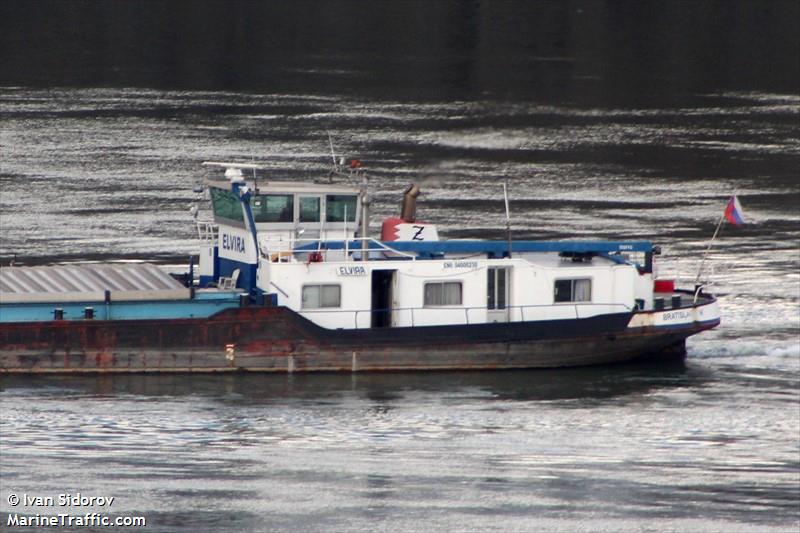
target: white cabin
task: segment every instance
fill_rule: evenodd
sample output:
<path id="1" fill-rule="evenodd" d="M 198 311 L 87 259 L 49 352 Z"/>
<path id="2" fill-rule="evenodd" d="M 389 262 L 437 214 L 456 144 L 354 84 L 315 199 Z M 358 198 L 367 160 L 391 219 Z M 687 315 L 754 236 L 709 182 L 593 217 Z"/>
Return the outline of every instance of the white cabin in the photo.
<path id="1" fill-rule="evenodd" d="M 514 242 L 510 254 L 507 243 L 494 241 L 380 242 L 362 235 L 361 223 L 367 219 L 365 189 L 333 183 L 298 183 L 246 180 L 239 169 L 251 166 L 222 163 L 213 165 L 227 167 L 226 180 L 207 181 L 216 227 L 200 231 L 204 246 L 200 261 L 201 283 L 230 281 L 269 303 L 289 308 L 324 328 L 337 329 L 425 326 L 586 318 L 592 316 L 653 308 L 652 255 L 658 251 L 645 242 L 572 242 L 554 243 Z M 632 253 L 644 254 L 644 267 L 628 259 Z"/>
<path id="2" fill-rule="evenodd" d="M 275 263 L 264 260 L 259 267 L 259 288 L 266 292 L 278 292 L 277 304 L 288 307 L 325 328 L 356 328 L 464 324 L 476 324 L 489 322 L 584 318 L 595 315 L 630 311 L 636 306 L 635 279 L 640 276 L 636 267 L 598 258 L 589 263 L 574 263 L 560 260 L 556 254 L 527 254 L 510 259 L 462 258 L 403 260 L 288 262 Z"/>

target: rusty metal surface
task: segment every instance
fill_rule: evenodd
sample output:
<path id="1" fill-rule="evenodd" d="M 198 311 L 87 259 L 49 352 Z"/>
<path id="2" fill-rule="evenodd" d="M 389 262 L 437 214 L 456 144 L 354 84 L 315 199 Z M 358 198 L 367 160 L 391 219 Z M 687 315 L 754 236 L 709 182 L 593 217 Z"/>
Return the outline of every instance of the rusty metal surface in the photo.
<path id="1" fill-rule="evenodd" d="M 445 326 L 372 330 L 325 330 L 287 309 L 279 307 L 251 307 L 225 310 L 208 319 L 117 321 L 57 321 L 0 325 L 0 373 L 169 372 L 227 372 L 239 370 L 268 372 L 493 369 L 574 366 L 626 361 L 643 355 L 671 349 L 680 352 L 685 338 L 711 326 L 697 326 L 663 333 L 652 330 L 625 331 L 628 315 L 539 323 L 488 324 L 483 327 Z"/>

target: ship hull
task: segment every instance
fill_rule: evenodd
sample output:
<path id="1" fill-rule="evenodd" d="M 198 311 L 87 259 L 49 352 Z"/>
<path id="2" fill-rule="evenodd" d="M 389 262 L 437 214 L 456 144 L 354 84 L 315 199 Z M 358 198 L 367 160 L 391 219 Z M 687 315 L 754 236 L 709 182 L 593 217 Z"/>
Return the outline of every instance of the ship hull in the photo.
<path id="1" fill-rule="evenodd" d="M 208 318 L 185 319 L 100 321 L 82 320 L 0 324 L 0 373 L 226 372 L 237 371 L 279 372 L 342 371 L 392 371 L 425 370 L 545 368 L 615 363 L 648 356 L 672 357 L 685 355 L 684 341 L 689 336 L 717 325 L 719 320 L 668 328 L 648 327 L 630 328 L 632 313 L 621 313 L 581 319 L 424 327 L 345 330 L 329 330 L 320 327 L 285 307 L 244 307 L 222 311 Z"/>

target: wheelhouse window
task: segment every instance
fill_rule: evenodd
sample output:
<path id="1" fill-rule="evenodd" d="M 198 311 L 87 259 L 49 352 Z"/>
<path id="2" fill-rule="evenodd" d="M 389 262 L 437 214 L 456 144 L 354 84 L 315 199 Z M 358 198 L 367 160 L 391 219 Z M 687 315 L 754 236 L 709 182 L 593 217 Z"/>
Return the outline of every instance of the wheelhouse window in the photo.
<path id="1" fill-rule="evenodd" d="M 270 194 L 266 195 L 259 195 L 252 198 L 251 201 L 255 222 L 272 222 L 291 223 L 294 219 L 294 197 L 290 194 Z"/>
<path id="2" fill-rule="evenodd" d="M 591 302 L 591 279 L 564 279 L 562 280 L 556 280 L 554 286 L 554 302 Z"/>
<path id="3" fill-rule="evenodd" d="M 212 187 L 210 192 L 215 218 L 222 218 L 236 221 L 242 223 L 243 221 L 243 213 L 241 201 L 230 191 Z"/>
<path id="4" fill-rule="evenodd" d="M 319 285 L 304 285 L 302 291 L 302 308 L 306 309 L 323 308 L 337 308 L 341 306 L 341 289 L 339 285 L 335 284 L 321 284 Z"/>
<path id="5" fill-rule="evenodd" d="M 326 221 L 331 222 L 345 222 L 345 212 L 347 217 L 347 222 L 355 222 L 356 218 L 357 204 L 357 196 L 353 195 L 326 195 Z"/>
<path id="6" fill-rule="evenodd" d="M 299 197 L 299 222 L 311 223 L 320 222 L 321 209 L 320 208 L 320 197 Z"/>
<path id="7" fill-rule="evenodd" d="M 462 282 L 431 282 L 424 285 L 424 306 L 449 306 L 462 304 Z"/>

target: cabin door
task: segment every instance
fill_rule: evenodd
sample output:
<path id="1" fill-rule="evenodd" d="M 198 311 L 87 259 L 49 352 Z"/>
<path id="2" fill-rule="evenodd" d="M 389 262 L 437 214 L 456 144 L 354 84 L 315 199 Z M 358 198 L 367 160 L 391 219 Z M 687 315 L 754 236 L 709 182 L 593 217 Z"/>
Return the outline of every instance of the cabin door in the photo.
<path id="1" fill-rule="evenodd" d="M 510 278 L 509 275 L 509 269 L 505 267 L 489 267 L 487 270 L 487 322 L 505 322 L 509 321 L 509 311 L 508 307 Z"/>
<path id="2" fill-rule="evenodd" d="M 392 289 L 394 284 L 395 270 L 381 270 L 373 269 L 371 283 L 372 296 L 371 301 L 371 327 L 376 328 L 391 327 L 392 323 L 392 304 L 393 306 Z"/>

